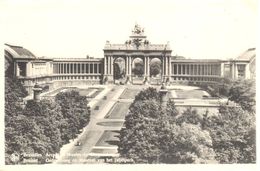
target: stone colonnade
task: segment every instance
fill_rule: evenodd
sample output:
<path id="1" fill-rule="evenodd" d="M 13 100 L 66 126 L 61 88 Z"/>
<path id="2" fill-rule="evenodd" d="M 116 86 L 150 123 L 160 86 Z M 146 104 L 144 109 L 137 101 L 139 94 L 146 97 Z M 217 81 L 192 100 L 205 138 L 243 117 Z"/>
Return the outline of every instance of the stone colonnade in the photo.
<path id="1" fill-rule="evenodd" d="M 171 75 L 192 75 L 205 76 L 210 75 L 221 76 L 221 64 L 219 63 L 172 63 L 172 70 Z"/>
<path id="2" fill-rule="evenodd" d="M 127 55 L 123 56 L 119 56 L 125 59 L 125 65 L 126 77 L 130 78 L 129 79 L 130 82 L 132 78 L 132 69 L 133 61 L 135 58 L 139 58 L 143 59 L 144 67 L 144 77 L 148 78 L 147 79 L 148 82 L 150 78 L 150 62 L 152 58 L 157 58 L 161 60 L 162 64 L 162 74 L 164 81 L 167 77 L 168 78 L 170 79 L 171 67 L 171 57 L 169 56 L 152 57 L 150 56 L 134 56 Z M 113 82 L 114 80 L 114 62 L 117 57 L 112 55 L 105 55 L 104 60 L 104 77 L 107 77 L 108 81 L 107 79 L 108 82 Z"/>
<path id="3" fill-rule="evenodd" d="M 53 64 L 53 74 L 88 74 L 101 74 L 102 67 L 100 62 L 56 62 L 54 63 Z"/>

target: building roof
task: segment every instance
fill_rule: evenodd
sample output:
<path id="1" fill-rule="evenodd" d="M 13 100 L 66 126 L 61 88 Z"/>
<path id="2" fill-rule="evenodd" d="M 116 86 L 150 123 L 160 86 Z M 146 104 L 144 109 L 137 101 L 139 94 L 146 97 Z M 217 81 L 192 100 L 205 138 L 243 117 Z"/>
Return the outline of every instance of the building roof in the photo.
<path id="1" fill-rule="evenodd" d="M 256 48 L 251 48 L 249 49 L 236 58 L 236 60 L 245 60 L 249 61 L 253 59 L 254 57 L 255 59 L 256 53 Z"/>
<path id="2" fill-rule="evenodd" d="M 94 62 L 98 62 L 103 60 L 103 58 L 53 58 L 54 63 L 55 61 L 60 62 L 89 62 L 87 61 Z"/>
<path id="3" fill-rule="evenodd" d="M 17 46 L 8 44 L 5 44 L 5 50 L 9 52 L 13 57 L 14 58 L 24 58 L 35 59 L 36 57 L 33 53 L 26 49 L 21 46 Z"/>
<path id="4" fill-rule="evenodd" d="M 174 59 L 176 60 L 172 60 L 172 62 L 177 63 L 218 63 L 222 62 L 222 60 L 216 59 Z"/>

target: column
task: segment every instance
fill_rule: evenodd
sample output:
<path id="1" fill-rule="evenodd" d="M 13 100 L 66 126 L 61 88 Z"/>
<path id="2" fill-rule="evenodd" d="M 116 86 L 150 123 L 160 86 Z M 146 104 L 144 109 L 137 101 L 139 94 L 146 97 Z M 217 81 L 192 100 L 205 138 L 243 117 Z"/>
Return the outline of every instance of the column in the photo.
<path id="1" fill-rule="evenodd" d="M 146 76 L 146 71 L 147 69 L 146 66 L 147 68 L 146 63 L 146 56 L 144 56 L 144 76 Z"/>
<path id="2" fill-rule="evenodd" d="M 131 75 L 131 67 L 130 56 L 127 56 L 127 60 L 128 66 L 127 64 L 128 68 L 128 72 L 127 70 L 128 75 Z"/>
<path id="3" fill-rule="evenodd" d="M 148 56 L 147 57 L 147 76 L 150 77 L 150 60 Z"/>
<path id="4" fill-rule="evenodd" d="M 164 76 L 164 59 L 162 55 L 162 76 Z"/>
<path id="5" fill-rule="evenodd" d="M 97 64 L 97 73 L 101 73 L 99 71 L 99 64 Z"/>
<path id="6" fill-rule="evenodd" d="M 79 73 L 82 74 L 82 64 L 80 62 L 79 66 L 80 65 L 79 69 L 80 67 Z"/>
<path id="7" fill-rule="evenodd" d="M 177 73 L 175 74 L 179 75 L 179 65 L 180 64 L 176 63 L 176 69 Z"/>
<path id="8" fill-rule="evenodd" d="M 124 59 L 125 59 L 125 75 L 127 78 L 128 74 L 128 69 L 129 71 L 128 67 L 129 69 L 128 62 L 128 56 L 126 55 Z"/>
<path id="9" fill-rule="evenodd" d="M 165 56 L 165 74 L 167 77 L 168 73 L 168 63 L 167 56 Z"/>
<path id="10" fill-rule="evenodd" d="M 132 73 L 132 59 L 130 55 L 129 57 L 129 74 L 131 77 Z"/>
<path id="11" fill-rule="evenodd" d="M 109 56 L 109 62 L 108 66 L 109 64 L 108 69 L 108 74 L 111 75 L 111 56 Z"/>
<path id="12" fill-rule="evenodd" d="M 107 73 L 107 60 L 105 55 L 104 57 L 104 75 L 108 74 Z"/>
<path id="13" fill-rule="evenodd" d="M 221 76 L 224 77 L 224 63 L 221 63 Z"/>
<path id="14" fill-rule="evenodd" d="M 110 71 L 110 75 L 112 75 L 112 56 L 110 56 L 110 67 L 109 65 Z"/>
<path id="15" fill-rule="evenodd" d="M 107 56 L 107 75 L 110 75 L 110 56 Z"/>
<path id="16" fill-rule="evenodd" d="M 171 59 L 171 55 L 169 58 L 169 74 L 171 77 L 172 73 L 172 68 Z"/>
<path id="17" fill-rule="evenodd" d="M 114 58 L 112 56 L 111 61 L 111 74 L 114 75 Z"/>

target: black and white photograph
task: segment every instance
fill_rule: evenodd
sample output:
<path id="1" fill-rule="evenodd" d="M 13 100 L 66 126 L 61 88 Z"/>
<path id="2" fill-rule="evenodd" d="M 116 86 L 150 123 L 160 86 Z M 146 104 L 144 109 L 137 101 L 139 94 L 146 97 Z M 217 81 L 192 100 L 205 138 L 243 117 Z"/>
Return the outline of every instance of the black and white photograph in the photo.
<path id="1" fill-rule="evenodd" d="M 2 146 L 3 163 L 5 167 L 65 165 L 110 165 L 133 166 L 145 164 L 151 167 L 165 165 L 172 167 L 177 166 L 228 166 L 241 167 L 233 164 L 243 164 L 256 171 L 256 145 L 256 68 L 258 0 L 138 0 L 98 0 L 94 1 L 86 0 L 2 0 L 0 4 L 3 37 L 2 76 L 3 80 L 1 85 L 3 92 L 2 104 L 3 132 Z"/>

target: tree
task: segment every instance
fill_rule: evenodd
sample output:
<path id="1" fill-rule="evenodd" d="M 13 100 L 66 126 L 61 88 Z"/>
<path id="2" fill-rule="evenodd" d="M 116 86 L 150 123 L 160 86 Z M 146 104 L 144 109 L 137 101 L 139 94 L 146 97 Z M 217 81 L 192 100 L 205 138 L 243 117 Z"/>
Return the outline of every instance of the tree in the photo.
<path id="1" fill-rule="evenodd" d="M 160 115 L 159 109 L 160 107 L 157 101 L 153 100 L 146 100 L 142 102 L 135 103 L 130 107 L 130 111 L 126 118 L 125 127 L 127 128 L 121 130 L 119 147 L 119 151 L 122 157 L 132 158 L 135 162 L 140 163 L 155 163 L 159 150 L 158 142 L 157 139 L 158 135 L 155 129 L 156 124 Z"/>
<path id="2" fill-rule="evenodd" d="M 61 109 L 60 106 L 53 102 L 49 100 L 41 100 L 40 102 L 36 102 L 34 100 L 28 101 L 26 106 L 22 114 L 34 120 L 37 125 L 38 125 L 42 132 L 42 134 L 48 138 L 48 142 L 43 142 L 48 144 L 46 148 L 45 147 L 46 152 L 53 154 L 59 152 L 60 148 L 63 144 L 60 131 L 61 125 L 64 121 L 63 117 L 61 113 Z"/>
<path id="3" fill-rule="evenodd" d="M 27 96 L 27 92 L 18 79 L 12 77 L 8 77 L 11 75 L 7 74 L 6 73 L 5 82 L 5 155 L 7 156 L 15 152 L 20 152 L 22 148 L 27 140 L 22 136 L 16 133 L 21 130 L 20 128 L 16 128 L 18 125 L 20 121 L 24 124 L 27 122 L 23 121 L 27 119 L 23 117 L 22 113 L 23 109 L 20 103 L 21 102 L 22 102 L 24 97 Z M 38 126 L 33 124 L 28 124 L 28 126 L 33 126 L 31 127 Z M 29 128 L 25 130 L 27 130 L 32 131 Z M 10 66 L 8 69 L 9 70 Z"/>
<path id="4" fill-rule="evenodd" d="M 145 91 L 140 91 L 136 96 L 134 102 L 135 104 L 136 102 L 137 101 L 141 101 L 154 99 L 158 101 L 160 100 L 160 95 L 155 88 L 150 87 L 144 90 Z"/>
<path id="5" fill-rule="evenodd" d="M 173 124 L 168 124 L 163 128 L 164 134 L 159 134 L 161 135 L 160 140 L 160 144 L 162 151 L 160 158 L 161 162 L 166 163 L 216 163 L 215 158 L 215 153 L 212 147 L 212 141 L 209 132 L 201 129 L 198 125 L 190 124 L 184 122 L 181 126 Z"/>
<path id="6" fill-rule="evenodd" d="M 17 116 L 22 110 L 22 108 L 19 102 L 22 102 L 24 97 L 28 95 L 25 89 L 22 85 L 20 81 L 15 78 L 13 78 L 5 77 L 5 125 L 9 125 L 8 124 L 10 120 L 13 116 Z"/>
<path id="7" fill-rule="evenodd" d="M 184 123 L 188 123 L 196 125 L 201 125 L 203 118 L 201 115 L 199 115 L 197 111 L 192 109 L 190 106 L 189 108 L 188 108 L 184 111 L 183 111 L 181 116 L 180 114 L 180 116 L 176 118 L 176 123 L 180 125 Z"/>
<path id="8" fill-rule="evenodd" d="M 185 122 L 180 125 L 174 124 L 172 117 L 177 116 L 168 110 L 167 112 L 163 111 L 158 101 L 153 99 L 149 100 L 139 101 L 130 108 L 130 113 L 126 116 L 125 129 L 121 130 L 119 149 L 120 154 L 124 157 L 131 158 L 138 163 L 204 163 L 215 162 L 214 158 L 215 154 L 212 148 L 212 142 L 208 131 L 200 129 L 200 126 L 186 123 Z"/>
<path id="9" fill-rule="evenodd" d="M 90 110 L 88 106 L 88 102 L 86 98 L 86 96 L 81 96 L 78 91 L 71 90 L 73 91 L 62 92 L 58 93 L 55 98 L 55 102 L 60 105 L 61 109 L 61 112 L 66 123 L 61 126 L 61 134 L 62 140 L 66 142 L 67 143 L 70 139 L 74 139 L 79 132 L 80 129 L 87 125 L 90 119 Z"/>
<path id="10" fill-rule="evenodd" d="M 221 163 L 255 163 L 256 158 L 255 143 L 255 115 L 245 110 L 238 106 L 230 106 L 222 105 L 219 110 L 219 115 L 215 115 L 211 116 L 206 119 L 206 125 L 205 129 L 209 131 L 213 141 L 213 148 L 216 154 L 216 159 Z"/>
<path id="11" fill-rule="evenodd" d="M 19 115 L 12 117 L 6 129 L 5 135 L 6 143 L 6 155 L 16 153 L 21 154 L 26 153 L 31 154 L 36 153 L 44 156 L 48 153 L 53 154 L 60 152 L 60 148 L 63 144 L 61 138 L 60 129 L 60 125 L 63 119 L 60 111 L 60 107 L 56 104 L 48 100 L 44 100 L 37 102 L 31 100 L 27 102 L 25 109 L 21 111 Z"/>
<path id="12" fill-rule="evenodd" d="M 208 131 L 201 129 L 199 125 L 195 125 L 187 123 L 186 124 L 184 119 L 181 119 L 178 124 L 176 122 L 179 114 L 175 107 L 174 102 L 170 101 L 167 104 L 167 108 L 161 108 L 159 92 L 152 88 L 148 88 L 137 95 L 133 103 L 130 107 L 128 115 L 126 116 L 125 127 L 120 133 L 120 141 L 118 151 L 122 157 L 132 158 L 137 163 L 208 163 L 214 161 L 215 154 L 212 148 L 212 142 Z"/>
<path id="13" fill-rule="evenodd" d="M 253 80 L 237 80 L 233 82 L 229 91 L 229 100 L 233 101 L 241 105 L 242 109 L 246 110 L 250 112 L 255 112 L 255 103 L 256 105 L 255 96 L 256 92 L 255 85 L 255 81 Z"/>

